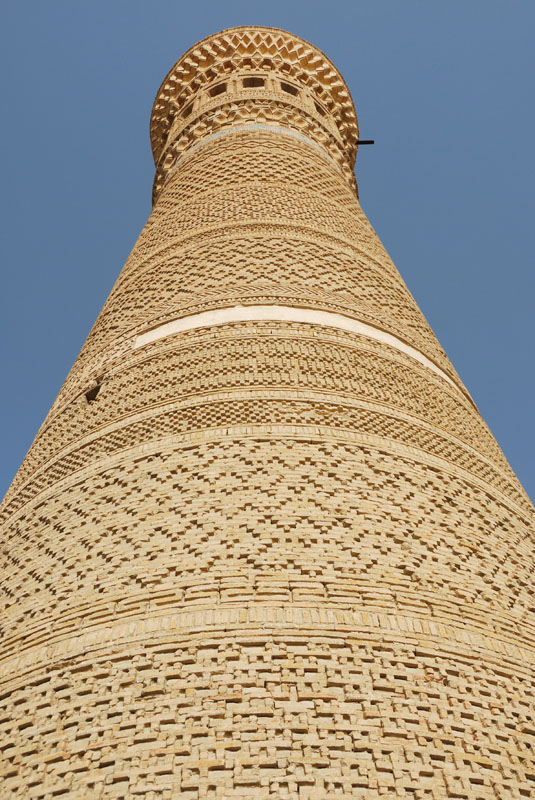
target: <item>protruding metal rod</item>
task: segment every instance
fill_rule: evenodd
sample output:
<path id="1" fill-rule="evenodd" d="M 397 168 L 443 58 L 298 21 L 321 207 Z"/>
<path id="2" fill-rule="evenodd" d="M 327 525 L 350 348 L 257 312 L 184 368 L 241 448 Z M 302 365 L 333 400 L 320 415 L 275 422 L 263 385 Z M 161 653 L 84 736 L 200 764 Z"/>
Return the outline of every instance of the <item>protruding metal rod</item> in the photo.
<path id="1" fill-rule="evenodd" d="M 357 145 L 372 145 L 376 142 L 373 140 L 357 140 Z"/>

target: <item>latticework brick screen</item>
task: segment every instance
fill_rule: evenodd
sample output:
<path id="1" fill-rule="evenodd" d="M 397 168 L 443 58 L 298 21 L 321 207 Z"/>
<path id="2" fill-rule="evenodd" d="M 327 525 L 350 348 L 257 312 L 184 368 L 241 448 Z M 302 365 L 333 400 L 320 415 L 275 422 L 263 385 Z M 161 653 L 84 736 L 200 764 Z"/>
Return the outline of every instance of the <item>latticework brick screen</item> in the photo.
<path id="1" fill-rule="evenodd" d="M 0 798 L 145 798 L 149 800 L 336 800 L 388 798 L 481 800 L 535 797 L 533 507 L 359 206 L 352 170 L 358 130 L 351 99 L 339 74 L 319 51 L 297 38 L 274 29 L 232 29 L 198 44 L 175 65 L 158 94 L 151 128 L 157 167 L 154 210 L 3 503 L 0 684 Z M 208 325 L 204 312 L 274 305 L 364 322 L 370 335 L 309 321 L 259 319 Z M 166 336 L 161 325 L 191 317 L 190 330 Z M 151 331 L 153 339 L 140 347 L 138 338 Z"/>

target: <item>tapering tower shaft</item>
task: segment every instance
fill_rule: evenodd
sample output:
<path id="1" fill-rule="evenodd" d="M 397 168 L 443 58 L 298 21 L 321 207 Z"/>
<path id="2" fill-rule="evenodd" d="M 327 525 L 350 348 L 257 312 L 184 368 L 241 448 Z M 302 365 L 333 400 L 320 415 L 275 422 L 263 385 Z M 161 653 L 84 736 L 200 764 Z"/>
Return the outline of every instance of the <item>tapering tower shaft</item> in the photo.
<path id="1" fill-rule="evenodd" d="M 237 800 L 241 798 L 512 798 L 532 796 L 534 784 L 532 506 L 360 207 L 353 172 L 359 130 L 352 102 L 342 77 L 320 51 L 298 38 L 272 28 L 236 28 L 210 37 L 187 52 L 169 73 L 157 96 L 150 125 L 156 168 L 153 212 L 3 503 L 2 658 L 3 768 L 1 797 L 133 797 Z"/>

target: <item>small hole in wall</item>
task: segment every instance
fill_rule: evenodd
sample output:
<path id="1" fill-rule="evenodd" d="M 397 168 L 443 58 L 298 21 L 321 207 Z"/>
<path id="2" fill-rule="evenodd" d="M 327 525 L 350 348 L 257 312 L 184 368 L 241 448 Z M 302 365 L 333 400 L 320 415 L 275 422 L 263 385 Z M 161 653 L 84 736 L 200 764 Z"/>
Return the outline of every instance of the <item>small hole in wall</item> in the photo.
<path id="1" fill-rule="evenodd" d="M 265 82 L 264 78 L 258 77 L 247 77 L 243 79 L 243 88 L 262 88 L 265 86 Z"/>
<path id="2" fill-rule="evenodd" d="M 222 83 L 212 87 L 209 91 L 209 96 L 214 97 L 227 91 L 227 85 L 226 83 Z"/>
<path id="3" fill-rule="evenodd" d="M 280 86 L 283 91 L 290 94 L 294 96 L 298 96 L 299 92 L 297 88 L 292 85 L 285 82 L 281 82 Z"/>
<path id="4" fill-rule="evenodd" d="M 193 103 L 190 103 L 182 110 L 181 115 L 183 118 L 187 117 L 192 113 L 193 107 Z"/>
<path id="5" fill-rule="evenodd" d="M 325 116 L 326 113 L 322 106 L 316 102 L 314 103 L 317 113 L 318 113 L 322 116 Z"/>
<path id="6" fill-rule="evenodd" d="M 86 393 L 85 391 L 85 395 L 88 405 L 95 400 L 99 393 L 102 385 L 98 383 L 90 389 Z"/>

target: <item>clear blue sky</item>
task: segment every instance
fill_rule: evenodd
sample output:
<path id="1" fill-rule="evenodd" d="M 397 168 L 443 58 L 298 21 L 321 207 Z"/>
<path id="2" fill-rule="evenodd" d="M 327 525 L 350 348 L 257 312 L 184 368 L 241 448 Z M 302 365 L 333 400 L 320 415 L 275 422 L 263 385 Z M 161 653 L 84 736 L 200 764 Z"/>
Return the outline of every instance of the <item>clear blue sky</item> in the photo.
<path id="1" fill-rule="evenodd" d="M 337 64 L 353 93 L 363 138 L 376 138 L 375 148 L 361 148 L 357 165 L 361 203 L 528 492 L 535 498 L 533 395 L 535 203 L 534 198 L 534 51 L 535 3 L 531 0 L 454 0 L 450 3 L 416 0 L 221 2 L 188 3 L 177 0 L 9 0 L 4 4 L 0 79 L 2 83 L 2 292 L 0 298 L 2 389 L 0 396 L 0 495 L 5 491 L 61 385 L 149 213 L 153 170 L 147 130 L 154 95 L 169 68 L 192 43 L 224 27 L 249 24 L 273 25 L 292 31 L 320 47 Z"/>

